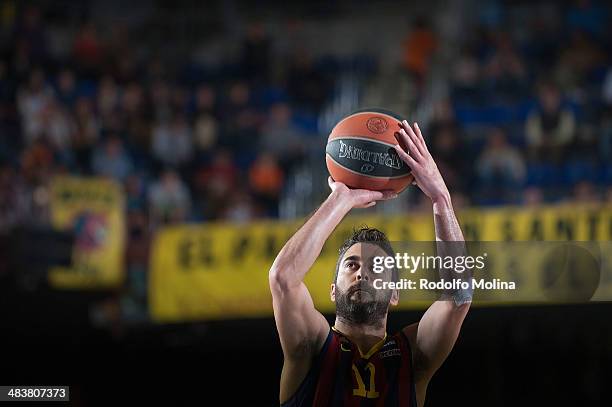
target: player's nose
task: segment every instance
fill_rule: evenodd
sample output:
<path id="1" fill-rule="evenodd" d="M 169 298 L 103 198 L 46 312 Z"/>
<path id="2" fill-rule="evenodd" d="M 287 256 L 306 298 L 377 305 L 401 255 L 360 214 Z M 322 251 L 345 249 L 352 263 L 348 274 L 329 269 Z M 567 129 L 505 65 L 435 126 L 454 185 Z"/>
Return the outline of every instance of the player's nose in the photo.
<path id="1" fill-rule="evenodd" d="M 367 273 L 368 272 L 362 272 L 362 269 L 360 269 L 357 273 L 356 277 L 358 281 L 362 280 L 369 281 L 369 277 Z"/>

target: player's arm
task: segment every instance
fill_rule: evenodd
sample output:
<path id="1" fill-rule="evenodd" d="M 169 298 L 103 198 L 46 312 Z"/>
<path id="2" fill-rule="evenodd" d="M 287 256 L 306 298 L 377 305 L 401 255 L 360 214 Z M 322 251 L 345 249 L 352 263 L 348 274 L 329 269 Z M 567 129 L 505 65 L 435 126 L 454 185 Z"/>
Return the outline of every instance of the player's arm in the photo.
<path id="1" fill-rule="evenodd" d="M 343 183 L 333 182 L 330 177 L 329 184 L 332 192 L 319 208 L 285 245 L 276 258 L 269 272 L 269 281 L 273 299 L 274 314 L 285 360 L 309 358 L 321 348 L 329 330 L 329 326 L 326 320 L 315 308 L 311 297 L 303 281 L 305 276 L 319 255 L 326 240 L 348 212 L 354 207 L 371 207 L 378 200 L 392 198 L 394 194 L 387 192 L 348 189 Z"/>
<path id="2" fill-rule="evenodd" d="M 452 206 L 449 192 L 436 165 L 427 148 L 417 123 L 412 129 L 404 120 L 397 136 L 399 144 L 395 148 L 400 156 L 411 168 L 417 185 L 432 201 L 438 255 L 443 257 L 448 255 L 452 256 L 465 255 L 464 238 Z M 413 345 L 415 370 L 418 379 L 425 385 L 447 357 L 455 343 L 471 302 L 471 292 L 459 290 L 444 293 L 441 298 L 430 306 L 419 323 L 408 326 L 404 330 Z M 447 279 L 453 274 L 453 270 L 440 270 L 442 278 Z M 469 279 L 471 275 L 463 275 L 463 279 Z"/>

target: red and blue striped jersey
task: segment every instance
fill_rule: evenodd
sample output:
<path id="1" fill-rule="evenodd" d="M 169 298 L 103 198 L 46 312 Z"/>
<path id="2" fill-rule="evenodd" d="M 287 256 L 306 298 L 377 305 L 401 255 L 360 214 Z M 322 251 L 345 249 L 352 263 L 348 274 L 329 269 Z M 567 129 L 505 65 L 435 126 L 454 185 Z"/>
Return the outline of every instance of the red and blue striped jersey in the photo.
<path id="1" fill-rule="evenodd" d="M 378 407 L 417 407 L 412 364 L 412 355 L 409 340 L 402 331 L 390 337 L 387 336 L 373 347 L 367 354 L 363 354 L 356 345 L 341 333 L 332 328 L 319 355 L 313 360 L 312 365 L 306 377 L 296 392 L 282 407 L 311 406 L 321 407 L 325 406 Z"/>

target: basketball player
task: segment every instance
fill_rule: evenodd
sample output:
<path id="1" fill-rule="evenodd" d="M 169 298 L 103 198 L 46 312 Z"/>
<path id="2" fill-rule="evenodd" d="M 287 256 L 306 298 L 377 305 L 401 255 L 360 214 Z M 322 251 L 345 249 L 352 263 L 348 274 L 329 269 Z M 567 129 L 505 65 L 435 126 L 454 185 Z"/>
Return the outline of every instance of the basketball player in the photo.
<path id="1" fill-rule="evenodd" d="M 379 275 L 372 272 L 373 256 L 395 255 L 384 234 L 376 229 L 363 229 L 355 233 L 341 248 L 334 281 L 331 285 L 331 299 L 336 305 L 335 323 L 331 328 L 323 315 L 316 310 L 303 279 L 317 258 L 327 238 L 351 209 L 371 207 L 378 201 L 394 198 L 395 193 L 353 189 L 329 178 L 330 195 L 312 216 L 283 247 L 272 265 L 269 276 L 275 318 L 284 356 L 280 385 L 280 403 L 286 406 L 423 406 L 428 382 L 453 348 L 471 301 L 471 292 L 456 291 L 446 293 L 429 307 L 419 322 L 407 326 L 393 336 L 387 336 L 386 326 L 389 307 L 398 303 L 398 290 L 373 289 L 373 279 L 380 278 L 387 282 L 397 278 L 397 270 L 388 270 Z M 432 201 L 437 242 L 454 241 L 464 246 L 462 233 L 452 207 L 449 192 L 427 148 L 418 125 L 411 126 L 405 121 L 398 123 L 396 151 L 402 160 L 411 168 L 416 184 Z"/>

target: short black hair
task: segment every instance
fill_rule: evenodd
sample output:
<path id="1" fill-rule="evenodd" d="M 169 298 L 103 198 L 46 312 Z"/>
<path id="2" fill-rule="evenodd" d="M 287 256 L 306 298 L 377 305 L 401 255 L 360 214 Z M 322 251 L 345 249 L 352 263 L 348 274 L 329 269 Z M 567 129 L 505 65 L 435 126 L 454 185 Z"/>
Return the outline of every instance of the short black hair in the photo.
<path id="1" fill-rule="evenodd" d="M 363 226 L 357 229 L 354 229 L 352 235 L 344 241 L 339 250 L 339 256 L 337 261 L 334 279 L 334 283 L 336 283 L 341 261 L 347 250 L 355 244 L 360 243 L 368 243 L 373 244 L 383 249 L 388 256 L 395 257 L 395 253 L 385 233 L 375 228 L 370 228 L 366 226 Z M 397 281 L 397 270 L 394 266 L 392 280 Z"/>

